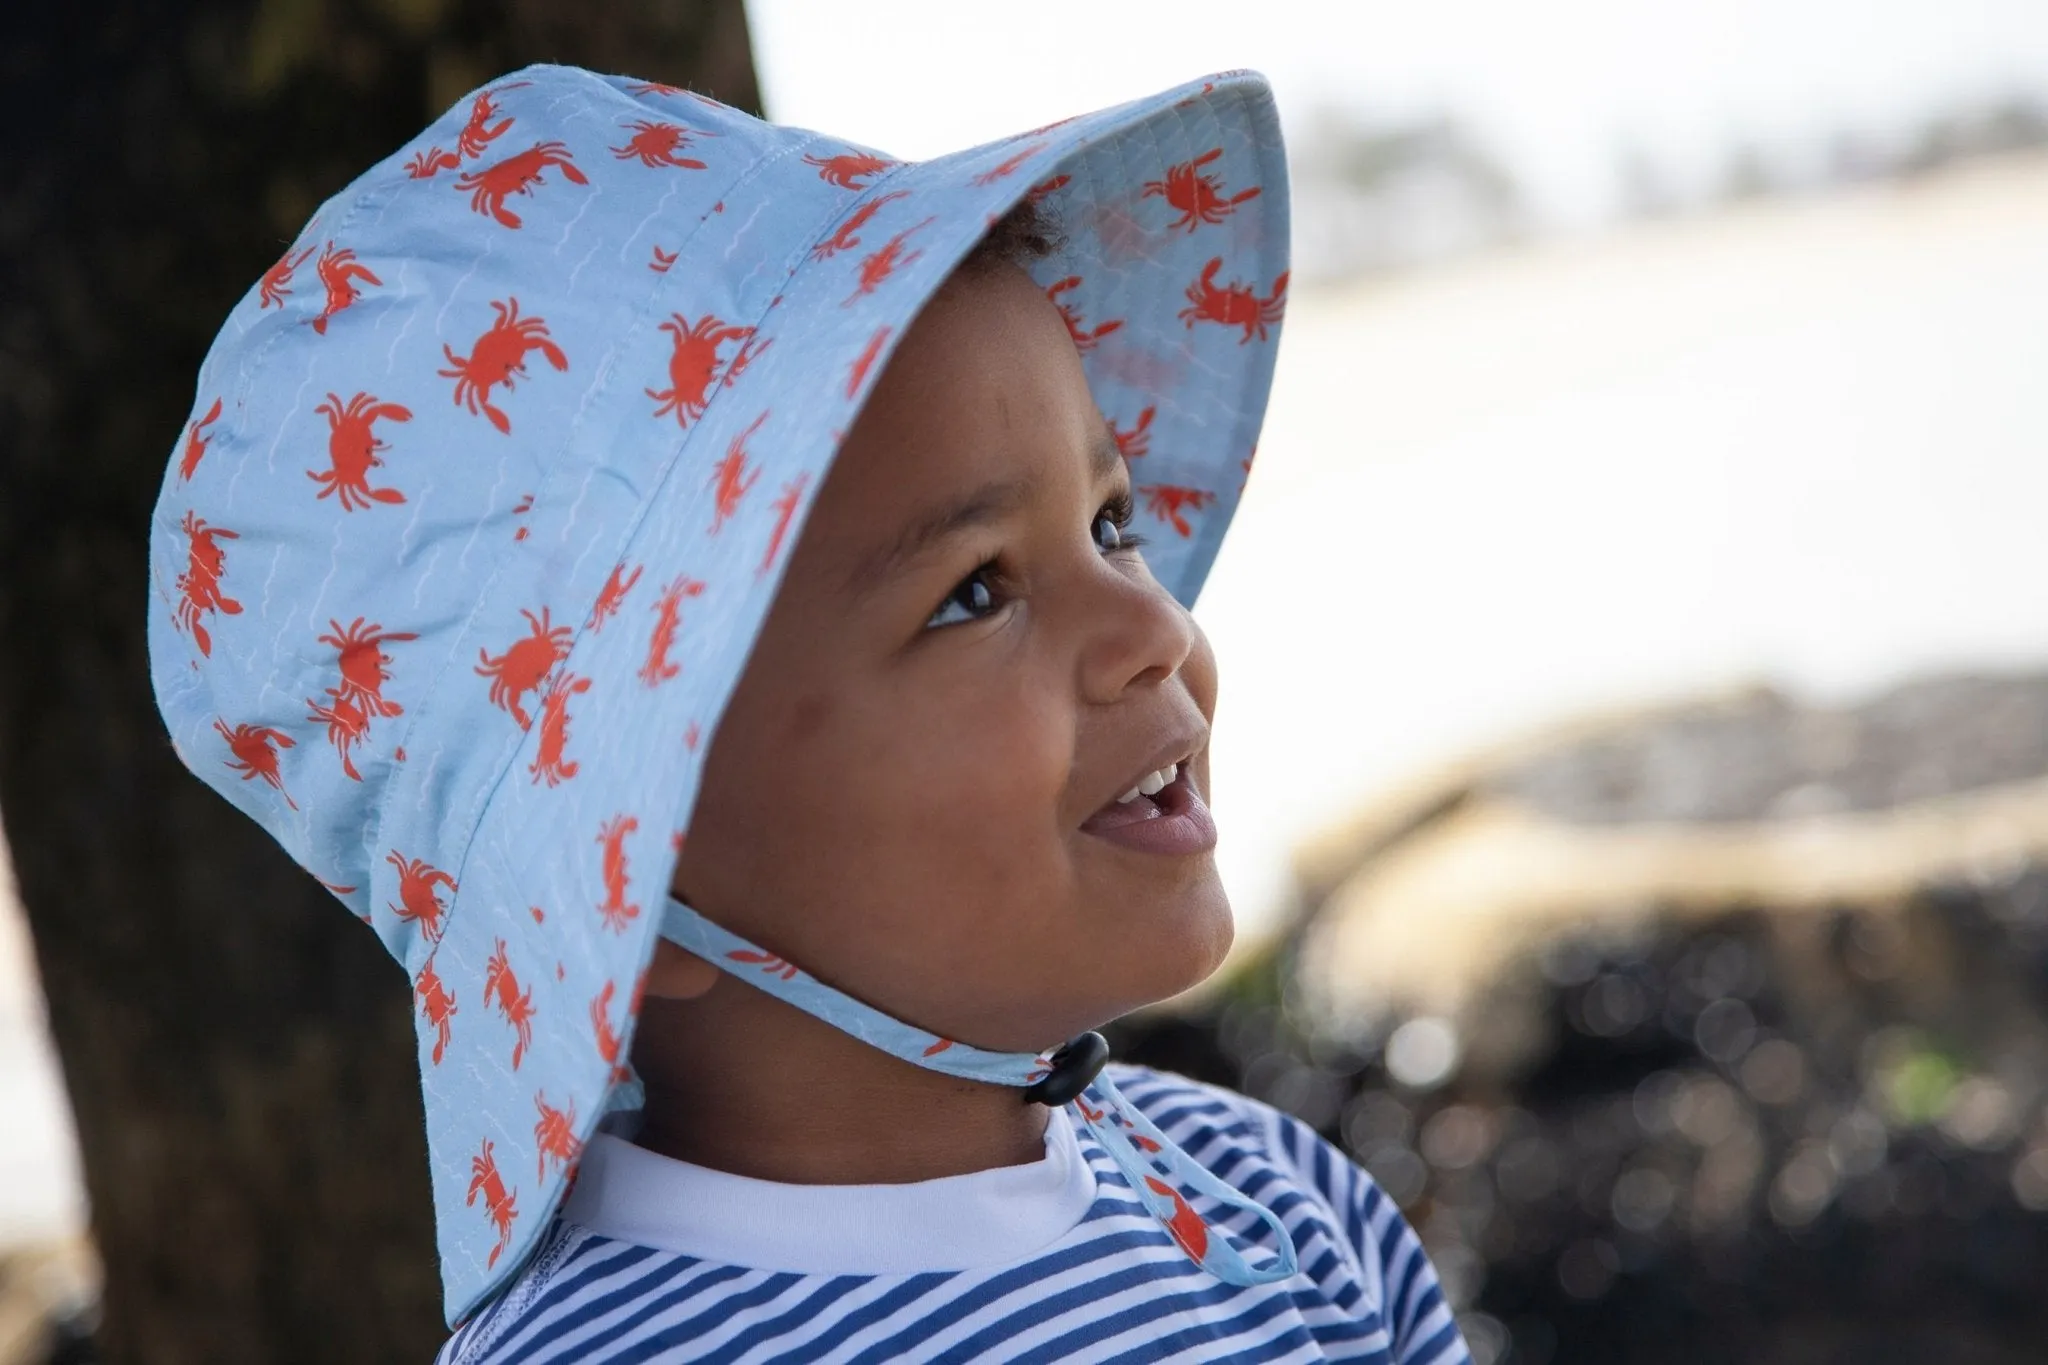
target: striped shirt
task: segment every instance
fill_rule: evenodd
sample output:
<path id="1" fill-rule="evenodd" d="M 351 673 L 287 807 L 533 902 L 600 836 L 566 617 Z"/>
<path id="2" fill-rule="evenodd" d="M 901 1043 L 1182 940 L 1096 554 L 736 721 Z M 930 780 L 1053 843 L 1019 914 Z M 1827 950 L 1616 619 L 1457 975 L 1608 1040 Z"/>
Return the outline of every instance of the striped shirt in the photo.
<path id="1" fill-rule="evenodd" d="M 796 1186 L 753 1180 L 670 1160 L 600 1131 L 585 1150 L 576 1187 L 527 1268 L 446 1342 L 435 1365 L 542 1365 L 546 1363 L 1000 1361 L 1059 1362 L 1385 1362 L 1403 1365 L 1469 1365 L 1469 1357 L 1421 1246 L 1396 1206 L 1365 1173 L 1298 1120 L 1234 1093 L 1146 1069 L 1118 1066 L 1111 1074 L 1123 1093 L 1198 1162 L 1277 1213 L 1295 1244 L 1300 1272 L 1272 1285 L 1233 1288 L 1198 1268 L 1136 1198 L 1106 1151 L 1062 1110 L 1052 1111 L 1043 1161 L 906 1185 Z M 1211 1226 L 1256 1249 L 1271 1234 L 1249 1213 L 1211 1217 Z"/>

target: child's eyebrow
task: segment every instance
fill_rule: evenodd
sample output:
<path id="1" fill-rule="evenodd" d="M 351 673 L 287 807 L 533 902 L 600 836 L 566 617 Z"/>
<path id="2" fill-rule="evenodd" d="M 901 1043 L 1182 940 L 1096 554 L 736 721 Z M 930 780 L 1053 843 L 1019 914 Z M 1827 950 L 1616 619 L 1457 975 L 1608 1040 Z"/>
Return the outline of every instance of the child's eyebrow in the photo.
<path id="1" fill-rule="evenodd" d="M 1001 519 L 1025 502 L 1036 480 L 1028 477 L 992 481 L 955 500 L 922 514 L 903 530 L 892 543 L 860 558 L 847 578 L 847 590 L 858 597 L 905 568 L 939 544 L 962 531 Z M 1090 477 L 1096 484 L 1108 479 L 1122 466 L 1122 456 L 1105 422 L 1089 442 Z"/>

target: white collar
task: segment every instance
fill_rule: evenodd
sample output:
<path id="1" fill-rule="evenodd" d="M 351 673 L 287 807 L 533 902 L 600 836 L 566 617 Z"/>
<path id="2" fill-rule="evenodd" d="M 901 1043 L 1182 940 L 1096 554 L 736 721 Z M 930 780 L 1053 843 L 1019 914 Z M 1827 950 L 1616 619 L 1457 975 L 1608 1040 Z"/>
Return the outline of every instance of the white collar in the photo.
<path id="1" fill-rule="evenodd" d="M 606 1237 L 728 1265 L 809 1274 L 897 1274 L 968 1269 L 1019 1260 L 1050 1246 L 1080 1222 L 1095 1199 L 1096 1183 L 1064 1108 L 1053 1108 L 1046 1127 L 1046 1155 L 1038 1161 L 907 1184 L 798 1185 L 752 1179 L 672 1159 L 600 1130 L 587 1144 L 562 1218 Z"/>

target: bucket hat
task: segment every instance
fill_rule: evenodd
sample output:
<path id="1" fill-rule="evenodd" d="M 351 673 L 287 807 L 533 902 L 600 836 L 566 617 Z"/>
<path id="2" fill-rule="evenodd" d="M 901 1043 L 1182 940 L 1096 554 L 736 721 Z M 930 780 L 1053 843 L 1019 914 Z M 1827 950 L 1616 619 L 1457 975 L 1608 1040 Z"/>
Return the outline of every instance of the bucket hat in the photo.
<path id="1" fill-rule="evenodd" d="M 602 1115 L 640 1102 L 628 1050 L 656 934 L 677 922 L 669 885 L 710 743 L 840 439 L 919 309 L 993 222 L 1029 195 L 1050 210 L 1066 241 L 1031 272 L 1061 311 L 1133 475 L 1155 577 L 1191 605 L 1239 499 L 1266 402 L 1287 282 L 1287 192 L 1278 121 L 1263 79 L 1235 71 L 922 163 L 755 118 L 678 87 L 537 65 L 490 82 L 329 200 L 230 313 L 200 370 L 191 419 L 172 452 L 151 526 L 150 669 L 160 711 L 181 761 L 261 826 L 377 935 L 411 980 L 446 1320 L 455 1326 L 517 1273 L 537 1246 Z"/>

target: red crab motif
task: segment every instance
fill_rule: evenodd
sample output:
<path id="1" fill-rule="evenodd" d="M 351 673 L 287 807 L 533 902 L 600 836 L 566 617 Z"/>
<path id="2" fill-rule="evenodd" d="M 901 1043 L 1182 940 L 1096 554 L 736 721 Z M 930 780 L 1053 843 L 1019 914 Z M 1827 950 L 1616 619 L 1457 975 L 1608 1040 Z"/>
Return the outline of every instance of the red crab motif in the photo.
<path id="1" fill-rule="evenodd" d="M 490 702 L 508 711 L 523 731 L 530 727 L 530 718 L 519 701 L 526 692 L 537 690 L 556 663 L 567 657 L 572 631 L 568 626 L 552 627 L 548 608 L 544 605 L 539 616 L 522 608 L 521 613 L 530 624 L 530 631 L 495 658 L 480 648 L 481 665 L 474 672 L 491 679 Z"/>
<path id="2" fill-rule="evenodd" d="M 489 166 L 462 176 L 455 183 L 455 189 L 470 191 L 472 211 L 489 216 L 506 228 L 519 229 L 523 221 L 505 205 L 505 199 L 513 195 L 530 196 L 535 188 L 543 183 L 548 168 L 558 168 L 565 179 L 574 184 L 588 185 L 588 177 L 574 165 L 570 149 L 561 141 L 544 141 Z"/>
<path id="3" fill-rule="evenodd" d="M 399 504 L 406 500 L 396 488 L 372 489 L 368 483 L 370 471 L 385 464 L 376 452 L 389 448 L 389 443 L 375 436 L 373 426 L 377 420 L 410 421 L 413 414 L 401 405 L 383 402 L 368 393 L 358 392 L 344 406 L 337 394 L 330 392 L 314 410 L 328 417 L 330 468 L 324 471 L 308 470 L 306 475 L 320 485 L 319 500 L 335 494 L 344 511 L 370 507 L 372 503 Z"/>
<path id="4" fill-rule="evenodd" d="M 648 264 L 648 268 L 655 273 L 667 273 L 679 258 L 679 252 L 666 252 L 657 244 L 652 244 L 652 258 Z"/>
<path id="5" fill-rule="evenodd" d="M 445 151 L 436 145 L 416 153 L 406 164 L 407 176 L 413 179 L 431 179 L 441 171 L 459 168 L 462 157 L 456 152 Z"/>
<path id="6" fill-rule="evenodd" d="M 469 159 L 480 159 L 489 144 L 509 130 L 515 120 L 507 117 L 496 123 L 490 123 L 500 112 L 495 99 L 504 91 L 527 86 L 530 82 L 514 82 L 480 92 L 473 101 L 466 124 L 458 136 L 457 149 L 460 156 Z"/>
<path id="7" fill-rule="evenodd" d="M 886 342 L 893 329 L 888 326 L 881 326 L 873 335 L 860 354 L 850 366 L 844 395 L 850 400 L 855 396 Z"/>
<path id="8" fill-rule="evenodd" d="M 334 619 L 329 620 L 333 633 L 318 637 L 321 643 L 333 646 L 340 652 L 339 663 L 342 681 L 335 696 L 358 704 L 367 717 L 389 717 L 403 714 L 403 706 L 383 697 L 381 688 L 389 679 L 388 667 L 391 661 L 381 648 L 384 643 L 418 640 L 416 632 L 384 632 L 379 623 L 365 624 L 365 618 L 359 616 L 345 629 Z"/>
<path id="9" fill-rule="evenodd" d="M 630 1069 L 620 1060 L 624 1050 L 620 1034 L 612 1028 L 609 1016 L 609 1008 L 615 994 L 614 983 L 607 981 L 590 1004 L 590 1012 L 598 1053 L 602 1061 L 613 1067 L 611 1079 L 621 1082 L 630 1076 Z M 628 1018 L 633 1013 L 629 1007 Z"/>
<path id="10" fill-rule="evenodd" d="M 639 828 L 637 818 L 622 813 L 601 826 L 598 841 L 603 846 L 602 873 L 607 897 L 597 907 L 606 928 L 623 934 L 631 920 L 639 915 L 641 907 L 626 900 L 629 889 L 628 859 L 624 846 L 624 839 Z"/>
<path id="11" fill-rule="evenodd" d="M 471 413 L 482 413 L 500 433 L 510 434 L 511 424 L 506 414 L 489 401 L 492 388 L 501 385 L 509 392 L 514 388 L 514 380 L 526 377 L 526 354 L 537 349 L 558 373 L 570 368 L 567 356 L 551 338 L 543 318 L 520 318 L 516 295 L 490 303 L 496 321 L 477 338 L 468 357 L 459 356 L 444 342 L 444 354 L 453 368 L 436 371 L 439 376 L 455 379 L 454 402 L 465 405 Z"/>
<path id="12" fill-rule="evenodd" d="M 686 129 L 671 123 L 637 120 L 621 126 L 635 131 L 624 146 L 610 148 L 616 158 L 623 160 L 637 159 L 648 168 L 672 167 L 688 169 L 706 169 L 706 163 L 693 158 L 681 157 L 676 154 L 689 147 L 691 136 L 718 136 L 701 130 Z"/>
<path id="13" fill-rule="evenodd" d="M 774 344 L 774 339 L 761 340 L 758 336 L 748 338 L 732 357 L 721 382 L 723 387 L 731 387 L 737 384 L 749 365 Z"/>
<path id="14" fill-rule="evenodd" d="M 235 531 L 210 526 L 189 509 L 181 523 L 190 543 L 187 570 L 177 577 L 175 585 L 179 595 L 173 619 L 179 628 L 190 632 L 203 655 L 210 656 L 211 637 L 200 619 L 203 614 L 218 612 L 230 615 L 240 614 L 243 609 L 241 603 L 222 594 L 221 583 L 225 567 L 225 552 L 217 540 L 240 538 Z"/>
<path id="15" fill-rule="evenodd" d="M 1208 1229 L 1206 1223 L 1188 1204 L 1178 1191 L 1155 1177 L 1148 1175 L 1144 1179 L 1149 1189 L 1171 1200 L 1174 1212 L 1165 1225 L 1168 1231 L 1194 1262 L 1201 1263 L 1208 1249 Z"/>
<path id="16" fill-rule="evenodd" d="M 259 310 L 282 306 L 284 300 L 292 291 L 289 287 L 297 269 L 311 256 L 315 248 L 310 245 L 294 256 L 289 249 L 266 271 L 259 281 Z"/>
<path id="17" fill-rule="evenodd" d="M 1191 330 L 1197 320 L 1242 328 L 1241 346 L 1256 334 L 1261 341 L 1268 337 L 1268 326 L 1279 322 L 1285 310 L 1285 296 L 1289 273 L 1284 271 L 1277 276 L 1269 293 L 1263 298 L 1256 295 L 1253 287 L 1236 282 L 1219 290 L 1213 283 L 1222 263 L 1222 257 L 1215 257 L 1206 264 L 1196 282 L 1185 291 L 1190 305 L 1177 314 Z"/>
<path id="18" fill-rule="evenodd" d="M 1031 187 L 1027 192 L 1026 199 L 1034 204 L 1040 202 L 1070 183 L 1071 176 L 1067 174 L 1059 174 Z"/>
<path id="19" fill-rule="evenodd" d="M 857 288 L 841 305 L 849 306 L 862 297 L 870 294 L 897 269 L 908 265 L 921 258 L 922 250 L 903 255 L 903 248 L 908 236 L 937 220 L 931 216 L 898 233 L 879 249 L 863 259 L 859 268 Z"/>
<path id="20" fill-rule="evenodd" d="M 767 420 L 770 411 L 764 410 L 747 428 L 730 442 L 726 456 L 714 467 L 712 482 L 715 492 L 714 518 L 709 529 L 711 535 L 718 534 L 726 520 L 737 512 L 741 500 L 759 478 L 759 469 L 748 472 L 746 444 Z"/>
<path id="21" fill-rule="evenodd" d="M 505 940 L 496 939 L 494 954 L 487 960 L 483 994 L 484 1002 L 489 1005 L 495 995 L 502 1017 L 514 1028 L 515 1038 L 511 1064 L 515 1071 L 519 1068 L 525 1051 L 532 1043 L 531 1022 L 534 1012 L 530 989 L 522 993 L 507 956 Z"/>
<path id="22" fill-rule="evenodd" d="M 765 552 L 757 571 L 757 577 L 769 572 L 780 550 L 791 522 L 801 502 L 809 477 L 806 472 L 787 484 L 772 505 L 775 515 Z"/>
<path id="23" fill-rule="evenodd" d="M 458 1012 L 455 998 L 445 987 L 430 957 L 415 981 L 415 994 L 424 1019 L 436 1029 L 436 1042 L 431 1055 L 432 1064 L 440 1065 L 451 1038 L 451 1019 Z"/>
<path id="24" fill-rule="evenodd" d="M 508 1192 L 495 1163 L 492 1140 L 483 1139 L 480 1152 L 472 1161 L 472 1175 L 465 1204 L 474 1206 L 478 1194 L 483 1194 L 486 1210 L 497 1233 L 497 1241 L 487 1259 L 487 1269 L 494 1267 L 496 1261 L 510 1243 L 512 1222 L 517 1218 L 516 1191 Z"/>
<path id="25" fill-rule="evenodd" d="M 653 415 L 659 417 L 674 412 L 680 428 L 702 415 L 708 403 L 707 393 L 720 376 L 719 346 L 734 340 L 744 344 L 753 337 L 753 328 L 730 325 L 710 313 L 692 325 L 680 312 L 659 327 L 674 337 L 668 368 L 670 387 L 664 390 L 645 389 L 646 395 L 659 403 Z"/>
<path id="26" fill-rule="evenodd" d="M 576 1109 L 572 1099 L 564 1112 L 546 1104 L 543 1091 L 534 1096 L 540 1116 L 534 1127 L 538 1166 L 538 1179 L 545 1181 L 549 1159 L 553 1159 L 561 1169 L 566 1170 L 575 1165 L 582 1151 L 582 1143 L 575 1137 Z"/>
<path id="27" fill-rule="evenodd" d="M 206 428 L 219 419 L 223 410 L 223 399 L 216 398 L 205 414 L 188 425 L 185 445 L 180 464 L 180 477 L 189 481 L 205 454 L 211 439 L 211 434 L 203 434 Z"/>
<path id="28" fill-rule="evenodd" d="M 895 191 L 868 201 L 858 208 L 842 222 L 833 234 L 816 245 L 811 254 L 813 259 L 826 259 L 840 251 L 858 246 L 861 240 L 858 234 L 883 206 L 892 201 L 906 197 L 909 191 Z"/>
<path id="29" fill-rule="evenodd" d="M 1045 144 L 1036 143 L 1019 150 L 988 170 L 976 175 L 971 182 L 977 186 L 986 186 L 1013 173 L 1027 160 L 1034 156 L 1044 148 Z"/>
<path id="30" fill-rule="evenodd" d="M 1063 300 L 1058 297 L 1081 286 L 1081 276 L 1069 276 L 1055 282 L 1046 289 L 1047 298 L 1054 302 L 1078 351 L 1085 353 L 1093 349 L 1102 337 L 1119 330 L 1123 325 L 1123 319 L 1113 319 L 1097 325 L 1092 330 L 1086 328 L 1080 312 L 1072 303 Z"/>
<path id="31" fill-rule="evenodd" d="M 345 774 L 352 780 L 361 781 L 361 775 L 353 764 L 350 749 L 367 738 L 369 719 L 359 704 L 344 697 L 340 691 L 331 688 L 327 694 L 332 704 L 324 705 L 310 698 L 306 699 L 311 712 L 306 719 L 326 724 L 328 738 L 335 746 Z"/>
<path id="32" fill-rule="evenodd" d="M 316 265 L 317 275 L 326 290 L 326 299 L 322 312 L 309 320 L 315 332 L 322 335 L 326 333 L 329 321 L 334 315 L 351 306 L 361 295 L 355 281 L 381 286 L 381 279 L 356 260 L 355 252 L 348 248 L 337 250 L 329 240 Z"/>
<path id="33" fill-rule="evenodd" d="M 616 614 L 622 605 L 626 595 L 638 581 L 645 566 L 636 565 L 630 576 L 621 577 L 625 566 L 622 562 L 614 566 L 593 607 L 588 627 L 593 632 L 600 631 L 605 620 Z"/>
<path id="34" fill-rule="evenodd" d="M 1222 197 L 1219 176 L 1200 173 L 1199 168 L 1219 160 L 1223 150 L 1219 146 L 1191 160 L 1168 167 L 1164 180 L 1145 181 L 1141 197 L 1163 197 L 1169 206 L 1179 211 L 1180 216 L 1168 224 L 1168 230 L 1183 228 L 1192 234 L 1201 224 L 1220 224 L 1237 205 L 1256 197 L 1261 193 L 1260 187 L 1247 188 L 1228 198 Z"/>
<path id="35" fill-rule="evenodd" d="M 842 189 L 857 190 L 866 188 L 865 179 L 897 163 L 887 158 L 863 153 L 845 153 L 827 158 L 806 155 L 803 159 L 805 163 L 818 168 L 821 179 Z"/>
<path id="36" fill-rule="evenodd" d="M 537 784 L 545 778 L 550 788 L 575 776 L 581 767 L 577 762 L 564 760 L 563 752 L 568 738 L 569 717 L 566 708 L 570 696 L 588 692 L 592 681 L 564 670 L 554 676 L 542 700 L 540 736 L 535 760 L 528 770 Z"/>
<path id="37" fill-rule="evenodd" d="M 681 603 L 684 598 L 700 596 L 706 588 L 706 583 L 681 576 L 665 588 L 655 606 L 657 620 L 650 637 L 649 654 L 638 674 L 650 687 L 677 675 L 681 666 L 670 661 L 668 656 L 674 645 L 680 622 Z"/>
<path id="38" fill-rule="evenodd" d="M 758 965 L 765 975 L 780 976 L 784 980 L 793 980 L 798 974 L 798 968 L 779 956 L 762 951 L 737 949 L 727 953 L 727 959 L 747 965 Z"/>
<path id="39" fill-rule="evenodd" d="M 400 904 L 386 906 L 400 920 L 415 924 L 427 942 L 438 942 L 445 928 L 443 921 L 447 908 L 438 897 L 437 888 L 445 886 L 452 892 L 459 889 L 455 880 L 450 874 L 428 864 L 422 859 L 406 859 L 394 850 L 387 852 L 386 861 L 398 870 Z"/>
<path id="40" fill-rule="evenodd" d="M 1183 486 L 1160 484 L 1141 486 L 1138 491 L 1145 495 L 1145 504 L 1148 512 L 1157 517 L 1169 521 L 1177 533 L 1184 538 L 1191 536 L 1193 530 L 1182 514 L 1184 509 L 1199 511 L 1215 502 L 1216 494 L 1207 490 Z"/>
<path id="41" fill-rule="evenodd" d="M 290 736 L 274 728 L 249 724 L 238 724 L 231 731 L 222 719 L 216 718 L 215 727 L 227 743 L 234 757 L 225 761 L 225 766 L 240 773 L 245 781 L 259 777 L 284 796 L 290 809 L 298 809 L 281 779 L 277 746 L 292 748 L 296 743 Z"/>
<path id="42" fill-rule="evenodd" d="M 1125 431 L 1113 420 L 1109 422 L 1110 433 L 1121 456 L 1127 460 L 1142 457 L 1149 452 L 1149 429 L 1155 416 L 1155 405 L 1147 405 L 1140 413 L 1130 431 Z"/>

